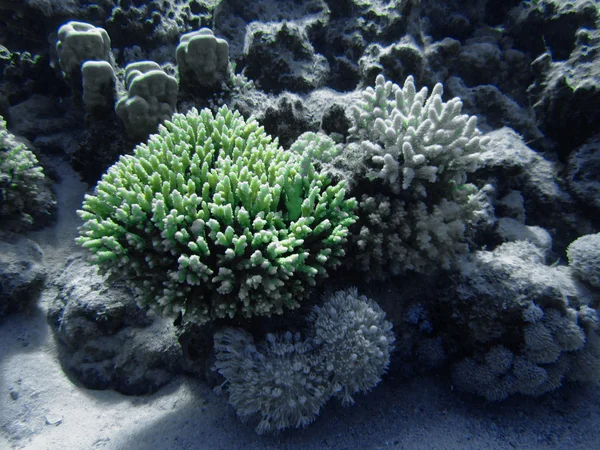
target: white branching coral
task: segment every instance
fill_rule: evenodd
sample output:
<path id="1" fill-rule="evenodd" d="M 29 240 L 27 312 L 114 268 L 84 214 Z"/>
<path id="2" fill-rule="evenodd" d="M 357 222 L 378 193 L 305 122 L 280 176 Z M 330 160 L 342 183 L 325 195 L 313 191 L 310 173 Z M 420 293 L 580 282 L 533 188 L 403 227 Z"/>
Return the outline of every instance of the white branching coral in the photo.
<path id="1" fill-rule="evenodd" d="M 226 380 L 220 388 L 225 386 L 229 394 L 229 401 L 243 420 L 259 414 L 260 420 L 256 428 L 257 433 L 277 431 L 289 427 L 305 427 L 317 417 L 322 406 L 333 396 L 340 398 L 344 404 L 353 403 L 352 395 L 370 390 L 378 383 L 388 367 L 394 340 L 391 323 L 385 320 L 385 313 L 374 301 L 358 294 L 356 287 L 335 293 L 320 306 L 315 308 L 309 318 L 310 327 L 306 337 L 288 332 L 281 335 L 268 334 L 263 342 L 255 344 L 252 336 L 244 330 L 229 328 L 217 332 L 214 337 L 216 359 L 215 368 Z"/>
<path id="2" fill-rule="evenodd" d="M 351 143 L 345 148 L 349 159 L 359 155 L 360 163 L 353 165 L 356 190 L 363 194 L 359 206 L 358 230 L 353 239 L 358 255 L 354 264 L 357 268 L 366 272 L 368 277 L 384 278 L 389 275 L 398 275 L 406 271 L 427 272 L 435 268 L 451 269 L 458 255 L 467 251 L 469 238 L 476 226 L 489 222 L 492 216 L 488 195 L 493 190 L 491 186 L 477 186 L 468 182 L 467 175 L 477 169 L 481 163 L 481 151 L 489 140 L 478 130 L 476 117 L 461 114 L 462 102 L 457 97 L 444 104 L 442 100 L 442 84 L 437 84 L 428 97 L 428 88 L 416 91 L 413 77 L 407 77 L 403 88 L 378 75 L 375 86 L 366 89 L 351 110 L 352 125 L 349 130 Z M 375 211 L 373 205 L 384 204 L 391 207 Z"/>
<path id="3" fill-rule="evenodd" d="M 462 101 L 455 97 L 445 104 L 442 100 L 443 86 L 439 83 L 435 85 L 429 97 L 426 86 L 417 93 L 412 75 L 406 79 L 403 88 L 384 79 L 383 75 L 378 75 L 374 89 L 370 87 L 364 91 L 362 100 L 352 109 L 353 125 L 349 130 L 351 136 L 360 139 L 362 148 L 371 156 L 377 176 L 384 179 L 395 193 L 409 189 L 416 191 L 423 197 L 427 195 L 427 183 L 453 183 L 456 187 L 466 183 L 466 173 L 475 171 L 481 162 L 480 155 L 482 147 L 490 140 L 483 137 L 477 127 L 477 117 L 461 114 Z"/>

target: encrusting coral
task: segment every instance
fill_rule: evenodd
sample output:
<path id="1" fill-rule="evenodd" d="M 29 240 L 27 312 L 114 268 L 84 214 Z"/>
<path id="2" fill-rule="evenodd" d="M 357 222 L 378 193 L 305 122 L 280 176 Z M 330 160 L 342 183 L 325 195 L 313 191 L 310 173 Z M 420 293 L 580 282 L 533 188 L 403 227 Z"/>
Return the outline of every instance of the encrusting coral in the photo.
<path id="1" fill-rule="evenodd" d="M 595 381 L 600 373 L 600 326 L 595 296 L 572 277 L 570 271 L 565 266 L 551 267 L 542 264 L 548 251 L 526 241 L 504 243 L 492 252 L 480 251 L 464 259 L 460 267 L 462 280 L 458 287 L 458 298 L 453 306 L 453 320 L 460 318 L 457 326 L 465 330 L 461 336 L 461 344 L 469 355 L 454 364 L 452 372 L 455 387 L 482 396 L 489 400 L 498 401 L 515 394 L 538 396 L 558 388 L 566 381 Z"/>

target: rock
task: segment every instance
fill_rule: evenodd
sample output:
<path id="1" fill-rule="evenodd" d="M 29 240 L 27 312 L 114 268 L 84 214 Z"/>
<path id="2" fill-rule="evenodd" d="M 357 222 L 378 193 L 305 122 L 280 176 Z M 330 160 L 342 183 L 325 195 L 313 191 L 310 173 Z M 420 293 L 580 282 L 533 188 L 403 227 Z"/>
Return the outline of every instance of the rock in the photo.
<path id="1" fill-rule="evenodd" d="M 50 413 L 45 416 L 45 421 L 46 425 L 48 425 L 57 426 L 61 424 L 63 420 L 63 416 L 59 414 L 56 414 Z"/>
<path id="2" fill-rule="evenodd" d="M 246 39 L 245 56 L 247 63 L 245 72 L 248 77 L 259 83 L 265 92 L 279 93 L 285 90 L 297 93 L 306 92 L 325 85 L 330 69 L 326 58 L 322 55 L 317 53 L 311 44 L 305 26 L 285 22 L 264 24 L 255 22 L 249 25 Z M 274 68 L 266 71 L 265 68 Z"/>
<path id="3" fill-rule="evenodd" d="M 600 30 L 591 30 L 582 28 L 575 33 L 575 46 L 566 60 L 558 60 L 553 52 L 551 56 L 546 52 L 532 63 L 533 70 L 540 72 L 538 79 L 529 89 L 536 117 L 544 133 L 559 143 L 561 156 L 564 161 L 572 150 L 582 144 L 597 132 L 600 126 L 600 113 L 597 106 L 600 101 Z"/>
<path id="4" fill-rule="evenodd" d="M 596 216 L 600 214 L 600 134 L 597 134 L 580 147 L 570 155 L 567 167 L 566 178 L 570 189 L 577 198 L 587 206 L 594 208 Z"/>
<path id="5" fill-rule="evenodd" d="M 120 283 L 99 274 L 96 267 L 89 265 L 80 257 L 72 257 L 57 282 L 58 294 L 49 304 L 48 321 L 61 345 L 61 358 L 64 365 L 85 387 L 93 389 L 114 389 L 127 395 L 140 395 L 154 392 L 171 380 L 173 376 L 183 371 L 183 352 L 179 343 L 177 331 L 172 322 L 166 319 L 152 317 L 137 306 L 130 290 Z"/>
<path id="6" fill-rule="evenodd" d="M 45 270 L 42 265 L 43 253 L 41 249 L 35 242 L 28 239 L 11 235 L 0 235 L 0 318 L 9 313 L 21 310 L 31 304 L 42 289 L 46 275 Z"/>
<path id="7" fill-rule="evenodd" d="M 594 226 L 589 216 L 589 211 L 583 210 L 565 188 L 565 184 L 557 177 L 561 168 L 560 164 L 545 157 L 527 146 L 522 137 L 509 128 L 505 127 L 501 129 L 485 134 L 492 139 L 482 154 L 483 166 L 475 175 L 494 185 L 500 198 L 513 190 L 519 191 L 523 195 L 526 222 L 545 228 L 551 233 L 554 245 L 552 258 L 556 259 L 564 255 L 564 250 L 576 237 L 593 232 Z"/>

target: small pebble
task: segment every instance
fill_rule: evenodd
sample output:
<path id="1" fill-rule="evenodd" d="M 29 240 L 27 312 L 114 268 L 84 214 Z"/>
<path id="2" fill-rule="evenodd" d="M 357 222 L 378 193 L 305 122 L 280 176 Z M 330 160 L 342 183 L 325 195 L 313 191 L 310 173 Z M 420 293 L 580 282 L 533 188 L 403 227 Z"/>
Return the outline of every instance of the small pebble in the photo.
<path id="1" fill-rule="evenodd" d="M 63 419 L 63 415 L 53 414 L 49 414 L 45 416 L 46 425 L 50 425 L 57 426 L 61 424 Z"/>

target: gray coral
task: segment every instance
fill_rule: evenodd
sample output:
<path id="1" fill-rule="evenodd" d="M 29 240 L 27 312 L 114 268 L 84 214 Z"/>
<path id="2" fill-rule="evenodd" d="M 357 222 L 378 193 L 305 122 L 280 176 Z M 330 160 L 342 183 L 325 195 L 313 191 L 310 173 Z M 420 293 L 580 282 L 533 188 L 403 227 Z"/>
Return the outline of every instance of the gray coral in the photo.
<path id="1" fill-rule="evenodd" d="M 392 332 L 392 323 L 385 321 L 385 313 L 374 301 L 364 296 L 359 296 L 356 287 L 345 291 L 336 292 L 321 306 L 315 308 L 311 317 L 314 328 L 314 340 L 317 345 L 322 346 L 326 356 L 326 370 L 332 374 L 330 378 L 334 392 L 346 404 L 353 403 L 352 395 L 362 391 L 367 391 L 377 384 L 388 366 L 395 339 Z"/>
<path id="2" fill-rule="evenodd" d="M 528 324 L 523 331 L 523 344 L 513 351 L 502 345 L 493 347 L 481 357 L 468 357 L 457 363 L 453 369 L 453 379 L 459 389 L 480 395 L 491 401 L 503 400 L 509 396 L 518 393 L 525 395 L 538 396 L 560 387 L 565 379 L 581 381 L 597 380 L 597 371 L 600 367 L 596 332 L 586 333 L 577 323 L 578 312 L 569 308 L 565 317 L 557 309 L 548 309 L 540 320 L 533 324 Z M 591 345 L 586 345 L 589 337 L 592 341 Z"/>
<path id="3" fill-rule="evenodd" d="M 313 421 L 331 394 L 320 359 L 323 355 L 311 353 L 312 348 L 310 342 L 303 340 L 299 334 L 286 333 L 282 335 L 269 334 L 264 342 L 255 345 L 252 336 L 244 330 L 228 328 L 215 334 L 215 349 L 217 356 L 216 368 L 226 379 L 225 385 L 229 394 L 229 400 L 242 420 L 258 413 L 261 418 L 255 430 L 260 434 L 269 431 L 281 430 L 287 427 L 305 427 Z"/>
<path id="4" fill-rule="evenodd" d="M 453 366 L 453 381 L 459 389 L 482 396 L 491 401 L 502 400 L 514 394 L 538 396 L 558 388 L 566 381 L 595 381 L 600 371 L 599 318 L 595 299 L 591 292 L 571 277 L 571 273 L 566 267 L 549 267 L 543 264 L 545 251 L 526 241 L 503 244 L 493 252 L 479 252 L 463 261 L 461 268 L 461 282 L 458 288 L 458 301 L 454 306 L 454 316 L 459 318 L 457 325 L 467 331 L 461 339 L 468 355 Z"/>
<path id="5" fill-rule="evenodd" d="M 567 249 L 567 254 L 570 266 L 577 275 L 582 279 L 597 287 L 600 287 L 600 233 L 581 236 L 571 243 Z"/>
<path id="6" fill-rule="evenodd" d="M 256 431 L 260 434 L 270 431 L 277 431 L 289 427 L 304 427 L 316 418 L 322 406 L 333 396 L 341 398 L 344 404 L 353 403 L 352 395 L 369 390 L 377 384 L 387 369 L 394 341 L 391 323 L 385 320 L 385 314 L 375 302 L 359 294 L 354 287 L 334 294 L 320 306 L 315 308 L 309 318 L 310 328 L 305 339 L 298 333 L 268 334 L 264 342 L 257 344 L 249 333 L 241 329 L 227 328 L 216 333 L 214 338 L 216 358 L 215 368 L 226 380 L 222 386 L 227 388 L 230 402 L 242 419 L 257 415 L 261 416 Z"/>

